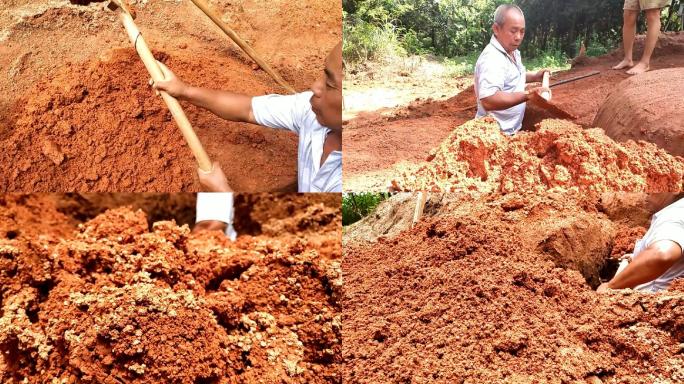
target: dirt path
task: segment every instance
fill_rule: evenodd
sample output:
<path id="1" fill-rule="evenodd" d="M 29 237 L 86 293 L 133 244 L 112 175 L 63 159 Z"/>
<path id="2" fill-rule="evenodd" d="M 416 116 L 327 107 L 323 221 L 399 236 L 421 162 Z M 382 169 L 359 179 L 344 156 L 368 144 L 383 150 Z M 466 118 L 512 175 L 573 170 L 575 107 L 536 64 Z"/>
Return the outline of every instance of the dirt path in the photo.
<path id="1" fill-rule="evenodd" d="M 426 159 L 430 154 L 455 128 L 473 118 L 476 111 L 473 89 L 468 89 L 445 101 L 418 101 L 408 106 L 394 109 L 392 114 L 386 112 L 361 114 L 347 123 L 343 134 L 345 142 L 345 190 L 386 190 L 399 167 L 411 167 Z M 553 91 L 554 103 L 578 117 L 573 121 L 584 127 L 590 127 L 602 103 L 616 84 L 629 76 L 624 72 L 610 70 L 622 52 L 617 52 L 600 58 L 590 58 L 572 68 L 555 76 L 554 81 L 578 76 L 595 70 L 602 71 L 599 75 L 586 80 L 557 87 Z M 652 69 L 684 67 L 684 34 L 670 34 L 662 37 L 652 63 Z M 549 115 L 531 108 L 526 117 L 524 128 L 529 129 Z M 635 54 L 640 55 L 639 40 Z"/>
<path id="2" fill-rule="evenodd" d="M 197 191 L 194 160 L 161 100 L 150 93 L 146 84 L 148 76 L 133 51 L 117 18 L 100 3 L 75 5 L 66 0 L 38 1 L 4 1 L 0 8 L 0 71 L 10 75 L 0 79 L 0 139 L 4 148 L 10 148 L 0 172 L 3 190 L 134 191 Z M 209 19 L 189 1 L 136 1 L 137 23 L 153 51 L 183 78 L 198 85 L 257 95 L 283 91 L 262 70 L 254 69 L 253 64 Z M 306 90 L 322 69 L 323 59 L 341 37 L 340 3 L 259 1 L 211 2 L 228 23 L 298 90 Z M 245 191 L 296 190 L 296 137 L 288 132 L 226 122 L 184 103 L 184 108 L 211 158 L 220 162 L 234 189 Z"/>

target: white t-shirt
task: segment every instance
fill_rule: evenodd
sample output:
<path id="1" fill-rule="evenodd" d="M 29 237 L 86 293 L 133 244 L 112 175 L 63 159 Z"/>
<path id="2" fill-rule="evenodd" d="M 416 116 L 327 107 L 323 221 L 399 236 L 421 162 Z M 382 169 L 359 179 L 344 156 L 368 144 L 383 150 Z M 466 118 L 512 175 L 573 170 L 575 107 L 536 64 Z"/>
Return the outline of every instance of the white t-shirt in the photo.
<path id="1" fill-rule="evenodd" d="M 289 129 L 299 135 L 298 154 L 298 192 L 342 192 L 342 151 L 334 151 L 330 153 L 322 166 L 320 165 L 325 139 L 330 129 L 321 125 L 317 120 L 309 101 L 313 94 L 309 91 L 291 95 L 269 95 L 252 98 L 252 108 L 255 119 L 258 124 L 272 128 Z"/>
<path id="2" fill-rule="evenodd" d="M 475 91 L 478 107 L 476 118 L 480 118 L 489 114 L 497 120 L 502 131 L 507 135 L 513 135 L 521 129 L 527 103 L 522 103 L 502 111 L 486 111 L 481 103 L 481 99 L 489 97 L 500 91 L 509 93 L 516 92 L 524 92 L 526 83 L 526 70 L 523 64 L 519 50 L 514 50 L 515 63 L 509 56 L 496 38 L 492 36 L 490 42 L 480 55 L 476 64 L 474 77 Z"/>
<path id="3" fill-rule="evenodd" d="M 637 241 L 633 254 L 633 259 L 638 258 L 641 252 L 649 246 L 657 241 L 666 240 L 672 241 L 678 244 L 684 250 L 684 197 L 655 214 L 652 219 L 650 228 L 641 240 Z M 650 282 L 636 287 L 635 289 L 650 292 L 656 292 L 667 289 L 673 280 L 679 277 L 684 277 L 684 256 L 674 264 L 674 265 L 658 278 Z"/>
<path id="4" fill-rule="evenodd" d="M 224 222 L 227 226 L 225 233 L 233 242 L 237 238 L 237 234 L 233 226 L 234 213 L 233 204 L 233 193 L 214 192 L 212 193 L 198 193 L 196 203 L 196 223 L 203 221 L 212 220 Z"/>

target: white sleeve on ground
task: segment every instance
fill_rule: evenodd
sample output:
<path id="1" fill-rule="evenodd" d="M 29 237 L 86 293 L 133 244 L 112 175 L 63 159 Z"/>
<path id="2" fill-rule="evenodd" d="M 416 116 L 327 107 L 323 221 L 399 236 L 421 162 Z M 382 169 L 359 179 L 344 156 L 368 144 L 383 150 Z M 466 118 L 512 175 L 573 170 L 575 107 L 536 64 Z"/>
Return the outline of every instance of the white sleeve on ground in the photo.
<path id="1" fill-rule="evenodd" d="M 227 224 L 226 233 L 232 240 L 235 240 L 237 234 L 233 226 L 234 211 L 233 206 L 233 193 L 197 193 L 196 214 L 196 222 L 206 221 L 210 220 L 223 222 Z"/>
<path id="2" fill-rule="evenodd" d="M 256 122 L 260 125 L 272 128 L 283 129 L 287 129 L 299 134 L 303 117 L 310 108 L 310 99 L 313 93 L 309 91 L 291 95 L 269 95 L 252 97 L 252 110 Z"/>

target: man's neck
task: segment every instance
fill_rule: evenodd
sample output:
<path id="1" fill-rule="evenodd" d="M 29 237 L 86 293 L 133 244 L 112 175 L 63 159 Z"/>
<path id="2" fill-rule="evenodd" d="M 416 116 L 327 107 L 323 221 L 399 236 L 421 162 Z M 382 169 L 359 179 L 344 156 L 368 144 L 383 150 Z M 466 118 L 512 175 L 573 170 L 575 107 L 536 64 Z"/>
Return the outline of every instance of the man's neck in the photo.
<path id="1" fill-rule="evenodd" d="M 324 142 L 323 151 L 320 163 L 321 167 L 324 164 L 330 153 L 342 150 L 342 140 L 341 129 L 331 129 L 331 131 L 327 134 Z"/>

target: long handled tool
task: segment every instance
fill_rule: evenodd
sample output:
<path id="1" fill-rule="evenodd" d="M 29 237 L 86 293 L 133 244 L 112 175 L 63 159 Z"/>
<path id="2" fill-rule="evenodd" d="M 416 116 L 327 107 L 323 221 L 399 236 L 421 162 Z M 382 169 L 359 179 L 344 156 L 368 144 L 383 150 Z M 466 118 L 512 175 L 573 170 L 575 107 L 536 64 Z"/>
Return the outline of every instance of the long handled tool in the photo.
<path id="1" fill-rule="evenodd" d="M 107 7 L 119 14 L 120 19 L 126 30 L 130 40 L 144 64 L 154 82 L 165 80 L 163 73 L 138 29 L 128 8 L 119 0 L 110 0 Z M 199 168 L 203 171 L 208 172 L 212 171 L 212 164 L 209 158 L 178 101 L 164 91 L 160 92 L 163 99 L 175 120 L 198 163 Z"/>
<path id="2" fill-rule="evenodd" d="M 549 111 L 559 118 L 570 119 L 575 119 L 575 116 L 560 108 L 551 102 L 552 96 L 550 89 L 559 85 L 565 84 L 590 77 L 599 74 L 599 71 L 594 71 L 587 74 L 556 82 L 552 85 L 550 85 L 550 73 L 545 71 L 542 82 L 542 86 L 549 89 L 541 94 L 541 98 L 536 98 L 532 99 L 532 104 Z"/>
<path id="3" fill-rule="evenodd" d="M 573 77 L 568 79 L 562 80 L 550 85 L 549 88 L 551 88 L 564 84 L 572 82 L 590 77 L 597 75 L 601 73 L 600 71 L 593 71 L 589 73 L 579 76 Z"/>
<path id="4" fill-rule="evenodd" d="M 227 35 L 251 58 L 279 84 L 291 93 L 296 93 L 295 89 L 291 86 L 258 55 L 253 49 L 219 18 L 217 14 L 210 10 L 207 4 L 204 0 L 190 0 L 202 11 Z"/>
<path id="5" fill-rule="evenodd" d="M 421 190 L 418 194 L 415 207 L 414 214 L 411 226 L 411 228 L 415 227 L 421 218 L 424 210 L 427 198 L 427 192 Z"/>

